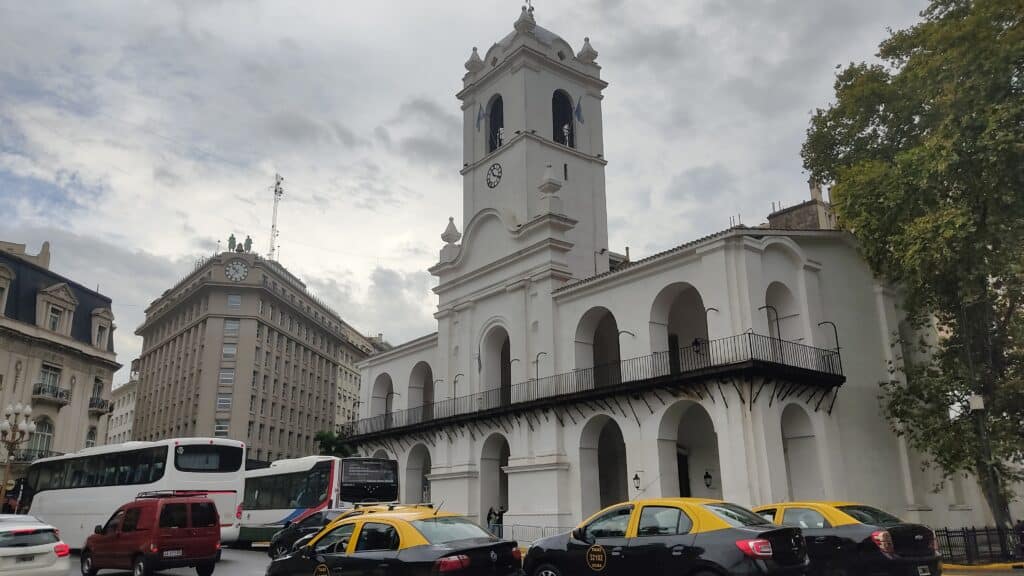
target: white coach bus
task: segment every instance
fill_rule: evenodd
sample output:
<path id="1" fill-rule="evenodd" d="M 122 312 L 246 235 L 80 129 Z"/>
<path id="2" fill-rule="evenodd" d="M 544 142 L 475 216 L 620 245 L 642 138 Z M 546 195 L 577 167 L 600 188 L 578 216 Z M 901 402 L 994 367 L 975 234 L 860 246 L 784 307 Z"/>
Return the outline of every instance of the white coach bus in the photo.
<path id="1" fill-rule="evenodd" d="M 301 458 L 274 461 L 268 468 L 249 470 L 246 475 L 241 534 L 238 539 L 241 544 L 269 541 L 274 533 L 290 523 L 299 522 L 325 508 L 350 508 L 356 504 L 361 504 L 397 501 L 399 496 L 398 469 L 397 460 L 354 457 L 309 456 Z"/>
<path id="2" fill-rule="evenodd" d="M 238 441 L 220 438 L 181 438 L 150 442 L 134 442 L 90 448 L 68 455 L 37 460 L 29 467 L 21 509 L 60 530 L 61 538 L 73 548 L 80 550 L 96 525 L 103 525 L 119 506 L 135 499 L 140 492 L 163 491 L 205 491 L 216 504 L 220 516 L 222 542 L 229 543 L 237 540 L 241 521 L 241 504 L 244 488 L 245 444 Z"/>

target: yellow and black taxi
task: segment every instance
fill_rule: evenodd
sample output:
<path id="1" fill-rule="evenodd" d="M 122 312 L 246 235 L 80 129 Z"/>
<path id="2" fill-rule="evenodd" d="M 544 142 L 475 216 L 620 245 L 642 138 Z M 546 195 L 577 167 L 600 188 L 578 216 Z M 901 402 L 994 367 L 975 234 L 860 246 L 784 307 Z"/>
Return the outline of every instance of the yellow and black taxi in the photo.
<path id="1" fill-rule="evenodd" d="M 870 506 L 849 502 L 789 502 L 755 507 L 755 511 L 767 520 L 786 526 L 802 529 L 811 563 L 810 574 L 836 576 L 937 576 L 941 574 L 941 560 L 934 533 L 926 526 L 904 522 L 891 514 Z"/>
<path id="2" fill-rule="evenodd" d="M 357 505 L 353 508 L 331 509 L 325 509 L 314 512 L 293 522 L 286 522 L 283 528 L 275 533 L 272 537 L 268 549 L 268 554 L 272 559 L 285 555 L 297 546 L 309 541 L 325 527 L 334 521 L 365 514 L 432 508 L 431 504 L 404 505 L 400 504 L 371 504 L 367 505 Z"/>
<path id="3" fill-rule="evenodd" d="M 807 565 L 804 541 L 800 529 L 774 525 L 746 508 L 722 501 L 690 498 L 667 498 L 634 501 L 611 506 L 588 518 L 571 532 L 535 541 L 528 551 L 523 565 L 528 576 L 562 576 L 596 574 L 603 576 L 647 576 L 792 575 L 803 574 Z"/>
<path id="4" fill-rule="evenodd" d="M 333 576 L 338 575 L 411 576 L 447 574 L 454 576 L 516 576 L 521 574 L 521 553 L 516 542 L 499 539 L 468 519 L 453 513 L 423 508 L 364 514 L 335 521 L 328 525 L 306 544 L 273 561 L 267 570 L 267 576 Z"/>

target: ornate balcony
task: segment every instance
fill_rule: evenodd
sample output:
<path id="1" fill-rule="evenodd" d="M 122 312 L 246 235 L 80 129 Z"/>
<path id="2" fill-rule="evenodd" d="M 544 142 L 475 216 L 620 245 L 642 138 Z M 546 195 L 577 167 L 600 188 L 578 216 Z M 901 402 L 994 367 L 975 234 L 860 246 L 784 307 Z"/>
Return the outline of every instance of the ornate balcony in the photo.
<path id="1" fill-rule="evenodd" d="M 22 449 L 12 453 L 11 458 L 11 462 L 20 464 L 33 462 L 38 459 L 64 455 L 63 453 L 46 450 L 38 450 Z"/>
<path id="2" fill-rule="evenodd" d="M 89 401 L 89 410 L 90 414 L 103 415 L 112 412 L 113 408 L 113 405 L 111 401 L 98 397 L 92 397 Z"/>
<path id="3" fill-rule="evenodd" d="M 72 397 L 72 391 L 58 386 L 41 383 L 37 383 L 33 386 L 32 393 L 32 399 L 44 402 L 51 402 L 63 407 L 71 403 Z"/>
<path id="4" fill-rule="evenodd" d="M 833 396 L 825 406 L 829 411 L 837 388 L 845 382 L 839 351 L 818 348 L 753 333 L 744 334 L 708 341 L 672 352 L 668 351 L 531 380 L 510 386 L 444 400 L 430 404 L 361 419 L 339 427 L 339 431 L 354 442 L 424 430 L 448 424 L 461 423 L 567 404 L 592 401 L 623 394 L 635 394 L 649 390 L 689 388 L 697 397 L 715 397 L 712 387 L 720 394 L 723 379 L 733 377 L 759 377 L 762 385 L 750 388 L 746 402 L 755 402 L 769 380 L 775 382 L 770 395 L 799 393 L 820 407 L 831 391 Z"/>

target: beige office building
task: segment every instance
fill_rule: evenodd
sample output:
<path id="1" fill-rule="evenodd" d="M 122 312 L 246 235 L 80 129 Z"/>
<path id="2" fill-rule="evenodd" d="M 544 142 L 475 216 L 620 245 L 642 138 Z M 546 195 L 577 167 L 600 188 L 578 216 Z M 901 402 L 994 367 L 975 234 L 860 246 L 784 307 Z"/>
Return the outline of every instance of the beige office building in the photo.
<path id="1" fill-rule="evenodd" d="M 138 379 L 139 359 L 132 360 L 129 381 L 113 389 L 112 394 L 112 411 L 109 417 L 109 423 L 107 433 L 107 444 L 115 444 L 127 442 L 132 440 L 132 431 L 134 418 Z"/>
<path id="2" fill-rule="evenodd" d="M 106 439 L 112 376 L 120 367 L 116 360 L 113 342 L 114 325 L 110 299 L 50 270 L 50 245 L 45 242 L 37 255 L 27 253 L 25 245 L 0 241 L 0 412 L 9 405 L 30 404 L 36 431 L 10 455 L 0 448 L 0 455 L 11 460 L 15 477 L 37 458 L 76 451 L 102 443 Z"/>
<path id="3" fill-rule="evenodd" d="M 359 373 L 354 364 L 375 350 L 371 343 L 308 291 L 304 283 L 276 262 L 239 248 L 198 261 L 193 271 L 152 303 L 146 311 L 146 320 L 135 332 L 144 338 L 132 436 L 139 440 L 194 436 L 228 437 L 247 442 L 251 459 L 267 461 L 316 454 L 315 433 L 335 429 L 339 415 L 349 419 L 354 412 Z"/>

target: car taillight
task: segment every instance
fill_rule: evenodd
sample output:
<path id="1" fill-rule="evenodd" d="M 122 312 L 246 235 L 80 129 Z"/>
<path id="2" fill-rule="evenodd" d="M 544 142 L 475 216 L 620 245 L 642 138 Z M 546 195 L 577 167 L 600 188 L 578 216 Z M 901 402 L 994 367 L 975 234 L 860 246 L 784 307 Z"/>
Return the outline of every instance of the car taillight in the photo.
<path id="1" fill-rule="evenodd" d="M 66 543 L 60 542 L 55 545 L 54 550 L 57 557 L 60 558 L 66 557 L 70 555 L 70 547 Z"/>
<path id="2" fill-rule="evenodd" d="M 236 508 L 236 514 L 235 512 L 236 519 L 241 520 L 243 511 L 243 507 L 240 503 Z"/>
<path id="3" fill-rule="evenodd" d="M 522 559 L 522 550 L 517 546 L 512 549 L 512 554 L 513 558 L 517 563 L 521 563 Z"/>
<path id="4" fill-rule="evenodd" d="M 220 541 L 217 541 L 216 545 L 215 546 L 215 550 L 220 550 L 222 547 L 222 545 Z"/>
<path id="5" fill-rule="evenodd" d="M 749 539 L 736 541 L 737 547 L 747 556 L 753 558 L 770 558 L 773 554 L 772 545 L 767 539 Z"/>
<path id="6" fill-rule="evenodd" d="M 890 555 L 894 554 L 894 544 L 890 533 L 886 530 L 881 530 L 871 533 L 871 539 L 881 552 Z"/>
<path id="7" fill-rule="evenodd" d="M 150 552 L 155 554 L 155 553 L 159 552 L 159 548 L 158 547 L 155 543 L 151 543 L 149 547 Z"/>
<path id="8" fill-rule="evenodd" d="M 443 573 L 458 571 L 469 567 L 470 563 L 470 558 L 466 555 L 457 555 L 453 556 L 443 557 L 436 561 L 435 566 L 436 572 Z"/>

